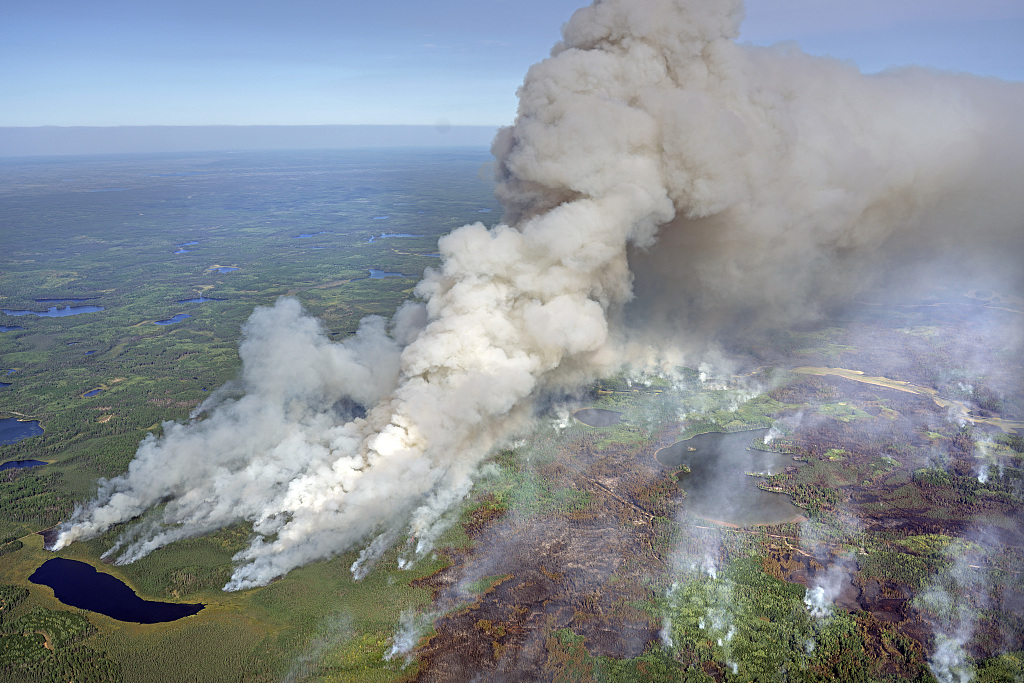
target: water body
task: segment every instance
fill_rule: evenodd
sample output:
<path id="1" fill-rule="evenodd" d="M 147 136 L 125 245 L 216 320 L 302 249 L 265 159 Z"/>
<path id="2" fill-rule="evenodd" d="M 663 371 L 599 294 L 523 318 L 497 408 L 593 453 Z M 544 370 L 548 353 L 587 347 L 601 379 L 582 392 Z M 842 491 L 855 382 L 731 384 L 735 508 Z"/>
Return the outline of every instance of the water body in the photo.
<path id="1" fill-rule="evenodd" d="M 605 427 L 614 425 L 620 423 L 622 413 L 614 411 L 602 409 L 584 409 L 572 414 L 576 419 L 590 426 L 597 427 Z"/>
<path id="2" fill-rule="evenodd" d="M 180 247 L 179 248 L 187 246 L 196 245 L 200 243 L 197 241 L 189 241 L 184 243 L 182 243 L 174 246 Z"/>
<path id="3" fill-rule="evenodd" d="M 185 604 L 143 600 L 129 587 L 111 574 L 100 572 L 87 563 L 61 558 L 53 558 L 42 564 L 29 578 L 31 582 L 52 588 L 57 599 L 66 605 L 99 613 L 121 621 L 148 624 L 172 621 L 196 614 L 204 608 L 204 604 Z"/>
<path id="4" fill-rule="evenodd" d="M 7 332 L 19 330 L 25 329 L 21 326 L 8 326 L 0 325 L 0 332 Z"/>
<path id="5" fill-rule="evenodd" d="M 389 216 L 377 216 L 372 218 L 374 219 L 372 220 L 385 220 L 389 219 Z"/>
<path id="6" fill-rule="evenodd" d="M 239 267 L 229 267 L 221 266 L 212 268 L 210 269 L 225 273 L 239 270 Z"/>
<path id="7" fill-rule="evenodd" d="M 174 254 L 181 254 L 190 253 L 196 250 L 192 250 L 181 248 L 180 247 L 177 251 L 171 252 Z"/>
<path id="8" fill-rule="evenodd" d="M 0 381 L 0 389 L 6 388 L 12 386 L 12 383 L 8 383 Z"/>
<path id="9" fill-rule="evenodd" d="M 6 445 L 15 443 L 24 439 L 43 434 L 44 430 L 41 426 L 39 420 L 20 420 L 17 418 L 5 418 L 0 420 L 0 445 Z"/>
<path id="10" fill-rule="evenodd" d="M 791 456 L 748 449 L 753 439 L 763 439 L 767 429 L 730 433 L 706 433 L 676 443 L 657 452 L 656 459 L 665 466 L 676 469 L 685 465 L 690 469 L 689 473 L 681 472 L 677 475 L 680 486 L 687 494 L 682 504 L 689 512 L 706 519 L 742 526 L 761 524 L 775 524 L 794 521 L 803 513 L 802 509 L 794 505 L 787 495 L 767 492 L 757 488 L 758 478 L 747 475 L 748 471 L 772 475 L 795 463 Z"/>
<path id="11" fill-rule="evenodd" d="M 372 236 L 368 239 L 368 243 L 372 243 L 379 239 L 384 239 L 396 237 L 417 237 L 417 235 L 409 233 L 388 233 L 384 232 L 377 236 Z"/>
<path id="12" fill-rule="evenodd" d="M 34 460 L 21 460 L 19 461 L 10 461 L 0 464 L 0 471 L 12 469 L 24 469 L 49 464 L 44 461 Z"/>
<path id="13" fill-rule="evenodd" d="M 369 276 L 366 278 L 358 278 L 351 280 L 354 282 L 369 279 L 382 279 L 392 277 L 411 277 L 399 272 L 390 272 L 374 269 L 369 269 Z"/>
<path id="14" fill-rule="evenodd" d="M 97 388 L 92 390 L 91 390 L 83 394 L 83 397 L 91 397 L 97 395 L 103 391 L 105 389 L 101 388 Z"/>
<path id="15" fill-rule="evenodd" d="M 311 238 L 316 236 L 330 233 L 327 231 L 320 231 L 315 233 L 304 233 L 297 236 L 293 236 L 293 239 Z"/>
<path id="16" fill-rule="evenodd" d="M 181 300 L 177 300 L 177 303 L 202 303 L 214 301 L 222 301 L 223 299 L 214 298 L 208 297 L 200 296 L 198 297 L 189 299 Z"/>
<path id="17" fill-rule="evenodd" d="M 13 316 L 19 316 L 32 315 L 40 317 L 63 317 L 76 315 L 86 313 L 104 311 L 103 307 L 91 305 L 83 306 L 69 306 L 62 308 L 54 306 L 43 312 L 28 310 L 22 310 L 2 309 L 3 313 Z"/>
<path id="18" fill-rule="evenodd" d="M 86 351 L 84 355 L 91 355 L 97 353 L 97 351 L 95 350 L 89 350 L 91 351 Z"/>
<path id="19" fill-rule="evenodd" d="M 171 318 L 162 320 L 154 321 L 155 324 L 160 325 L 169 325 L 177 323 L 183 320 L 192 317 L 188 314 L 181 313 L 176 315 Z"/>

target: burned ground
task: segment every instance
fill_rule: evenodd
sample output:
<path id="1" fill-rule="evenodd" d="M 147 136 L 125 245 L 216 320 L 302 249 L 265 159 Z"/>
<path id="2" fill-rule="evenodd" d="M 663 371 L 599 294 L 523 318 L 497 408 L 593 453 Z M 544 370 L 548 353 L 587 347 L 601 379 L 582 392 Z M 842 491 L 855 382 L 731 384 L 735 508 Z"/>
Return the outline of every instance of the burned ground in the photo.
<path id="1" fill-rule="evenodd" d="M 853 616 L 868 656 L 879 663 L 878 674 L 901 677 L 918 675 L 935 643 L 931 624 L 913 599 L 931 576 L 950 564 L 941 553 L 911 552 L 899 544 L 918 538 L 960 539 L 975 534 L 978 514 L 1006 521 L 989 531 L 989 557 L 1001 557 L 1001 569 L 1021 568 L 1011 546 L 1020 536 L 1020 503 L 1011 496 L 977 494 L 977 478 L 966 473 L 976 460 L 971 433 L 945 420 L 945 412 L 927 397 L 833 377 L 803 377 L 771 392 L 771 398 L 786 405 L 800 404 L 810 414 L 780 442 L 801 463 L 772 478 L 777 483 L 832 490 L 841 494 L 832 505 L 812 506 L 814 513 L 844 517 L 868 547 L 858 547 L 850 535 L 823 544 L 804 538 L 800 523 L 742 529 L 719 526 L 678 513 L 682 495 L 671 474 L 653 458 L 656 450 L 672 443 L 685 427 L 676 422 L 632 444 L 607 443 L 600 429 L 588 429 L 566 441 L 550 460 L 534 466 L 536 475 L 556 487 L 586 494 L 586 505 L 525 513 L 504 507 L 493 497 L 483 497 L 463 522 L 472 547 L 449 550 L 450 566 L 421 582 L 435 592 L 435 633 L 419 647 L 418 681 L 477 680 L 559 680 L 566 667 L 581 666 L 581 656 L 625 659 L 636 657 L 657 646 L 662 625 L 655 604 L 683 559 L 709 554 L 718 566 L 754 551 L 762 557 L 765 570 L 774 577 L 808 587 L 843 553 L 853 552 L 852 568 L 833 604 Z M 1010 610 L 1010 619 L 981 618 L 971 654 L 981 658 L 1024 646 L 1020 624 L 1020 593 L 1004 580 L 997 590 L 999 602 Z M 813 407 L 840 403 L 858 411 L 836 417 Z M 570 645 L 555 636 L 571 632 L 582 640 Z M 718 681 L 726 677 L 720 666 L 705 668 Z M 935 482 L 927 473 L 948 471 L 950 479 Z M 941 462 L 928 459 L 931 453 L 943 453 Z"/>

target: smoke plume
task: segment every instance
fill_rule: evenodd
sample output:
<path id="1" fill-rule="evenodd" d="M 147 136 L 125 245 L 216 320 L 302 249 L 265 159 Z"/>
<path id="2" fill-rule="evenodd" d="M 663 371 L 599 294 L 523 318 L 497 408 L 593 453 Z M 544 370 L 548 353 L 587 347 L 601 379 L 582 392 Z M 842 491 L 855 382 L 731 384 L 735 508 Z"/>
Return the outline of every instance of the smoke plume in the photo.
<path id="1" fill-rule="evenodd" d="M 550 57 L 530 69 L 520 90 L 518 118 L 494 140 L 504 221 L 490 230 L 480 223 L 457 229 L 439 241 L 442 266 L 427 271 L 415 295 L 390 321 L 368 318 L 354 337 L 334 344 L 293 299 L 256 310 L 242 332 L 243 395 L 212 404 L 188 424 L 165 424 L 162 437 L 145 439 L 127 473 L 109 480 L 59 528 L 58 548 L 147 513 L 144 522 L 118 545 L 119 561 L 128 563 L 167 543 L 242 520 L 251 521 L 258 538 L 240 554 L 228 591 L 262 585 L 298 566 L 368 543 L 359 566 L 368 566 L 395 539 L 411 533 L 418 541 L 410 556 L 427 551 L 447 512 L 470 490 L 477 466 L 495 444 L 530 417 L 530 397 L 588 380 L 657 351 L 676 353 L 749 324 L 807 319 L 895 272 L 904 285 L 920 274 L 916 267 L 955 254 L 956 263 L 942 263 L 942 272 L 1020 278 L 1024 85 L 910 68 L 866 77 L 846 63 L 804 55 L 793 47 L 767 48 L 736 44 L 743 7 L 738 0 L 600 0 L 572 15 Z"/>

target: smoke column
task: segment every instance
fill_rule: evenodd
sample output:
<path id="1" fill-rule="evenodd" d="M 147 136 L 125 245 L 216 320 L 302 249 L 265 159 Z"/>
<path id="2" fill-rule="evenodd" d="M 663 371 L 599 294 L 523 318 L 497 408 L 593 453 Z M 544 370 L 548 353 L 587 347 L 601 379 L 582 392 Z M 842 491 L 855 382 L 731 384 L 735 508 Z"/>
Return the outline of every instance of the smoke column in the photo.
<path id="1" fill-rule="evenodd" d="M 599 376 L 650 352 L 729 331 L 739 322 L 809 318 L 894 265 L 955 252 L 962 268 L 1018 277 L 1024 201 L 1022 178 L 1024 99 L 1023 85 L 915 69 L 864 76 L 847 64 L 786 49 L 736 44 L 743 7 L 737 0 L 607 0 L 575 12 L 550 56 L 530 69 L 520 90 L 518 118 L 495 139 L 504 222 L 493 228 L 467 224 L 440 240 L 441 267 L 427 271 L 415 295 L 390 322 L 370 317 L 348 341 L 333 344 L 294 299 L 256 310 L 243 329 L 241 396 L 212 400 L 187 424 L 166 424 L 161 438 L 146 438 L 126 474 L 101 482 L 97 498 L 79 508 L 59 530 L 56 549 L 142 515 L 112 550 L 128 563 L 167 543 L 242 520 L 252 521 L 258 539 L 240 555 L 227 591 L 262 585 L 298 566 L 366 543 L 355 573 L 364 572 L 398 536 L 412 533 L 425 553 L 449 510 L 470 490 L 476 467 L 493 446 L 530 418 L 530 396 Z M 352 401 L 368 408 L 365 417 L 351 418 Z"/>

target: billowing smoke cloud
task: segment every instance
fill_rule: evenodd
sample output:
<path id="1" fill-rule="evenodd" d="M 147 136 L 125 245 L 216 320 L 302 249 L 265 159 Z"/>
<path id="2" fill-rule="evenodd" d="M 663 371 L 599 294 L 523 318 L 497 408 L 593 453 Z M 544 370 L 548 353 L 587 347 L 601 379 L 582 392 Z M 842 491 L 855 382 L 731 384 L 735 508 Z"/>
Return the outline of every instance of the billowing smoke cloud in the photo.
<path id="1" fill-rule="evenodd" d="M 261 585 L 293 568 L 376 539 L 359 560 L 365 568 L 408 528 L 424 553 L 449 509 L 469 491 L 476 468 L 495 443 L 530 416 L 530 396 L 598 376 L 646 353 L 653 338 L 664 348 L 759 319 L 807 318 L 913 252 L 930 258 L 954 251 L 963 267 L 1019 275 L 1019 263 L 994 259 L 1021 254 L 1024 86 L 913 69 L 865 78 L 849 65 L 785 50 L 736 44 L 742 8 L 738 0 L 607 0 L 574 13 L 550 58 L 531 68 L 522 87 L 516 124 L 500 132 L 494 146 L 506 215 L 499 226 L 467 225 L 439 241 L 442 266 L 428 272 L 415 291 L 420 300 L 397 312 L 389 334 L 382 319 L 368 319 L 352 339 L 333 344 L 292 299 L 255 312 L 244 329 L 242 395 L 208 407 L 204 419 L 165 425 L 163 437 L 144 441 L 127 473 L 110 480 L 60 528 L 56 548 L 147 513 L 119 545 L 120 561 L 131 561 L 166 543 L 241 520 L 251 520 L 259 537 L 242 553 L 227 590 Z"/>

